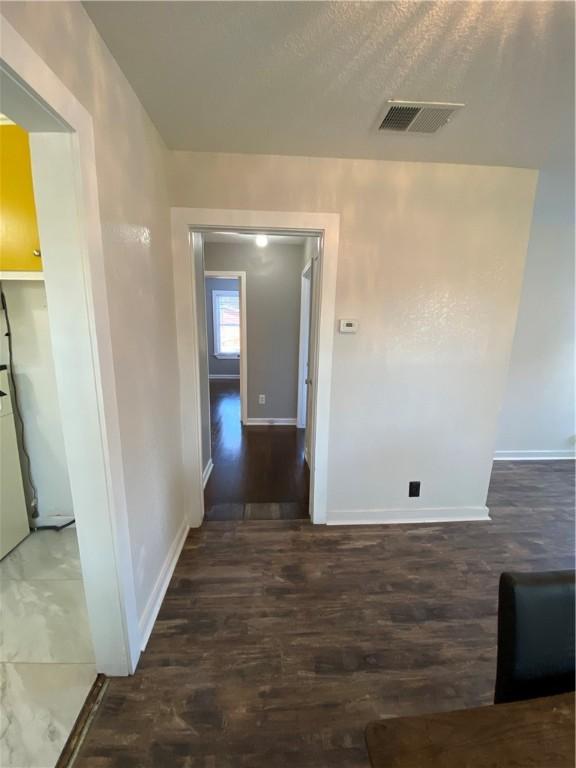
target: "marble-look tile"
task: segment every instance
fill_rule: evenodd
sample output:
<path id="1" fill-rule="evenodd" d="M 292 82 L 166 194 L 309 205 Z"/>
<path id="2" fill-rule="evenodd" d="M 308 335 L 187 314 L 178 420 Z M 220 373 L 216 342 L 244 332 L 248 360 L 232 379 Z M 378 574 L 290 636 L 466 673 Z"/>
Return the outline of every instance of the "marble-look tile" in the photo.
<path id="1" fill-rule="evenodd" d="M 69 528 L 59 532 L 53 531 L 40 531 L 33 533 L 0 562 L 0 582 L 7 579 L 30 580 L 56 580 L 81 579 L 81 571 L 77 537 L 75 529 Z"/>
<path id="2" fill-rule="evenodd" d="M 27 662 L 39 662 L 88 663 L 93 662 L 94 656 L 91 642 L 82 581 L 29 581 L 7 580 L 0 583 L 0 598 L 2 610 L 0 616 L 0 661 Z"/>
<path id="3" fill-rule="evenodd" d="M 0 765 L 4 768 L 53 768 L 56 763 L 76 719 L 95 679 L 96 673 L 94 664 L 27 664 L 1 663 L 0 668 L 0 707 L 2 714 L 2 722 L 0 728 Z"/>

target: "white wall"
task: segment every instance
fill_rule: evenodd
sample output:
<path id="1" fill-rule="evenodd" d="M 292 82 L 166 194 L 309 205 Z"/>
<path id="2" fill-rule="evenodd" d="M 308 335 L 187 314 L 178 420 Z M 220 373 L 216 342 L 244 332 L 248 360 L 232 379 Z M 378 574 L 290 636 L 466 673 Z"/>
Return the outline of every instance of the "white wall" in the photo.
<path id="1" fill-rule="evenodd" d="M 572 165 L 568 163 L 562 170 L 551 169 L 540 172 L 517 327 L 512 352 L 508 382 L 500 419 L 496 457 L 538 458 L 573 457 L 575 448 L 574 379 L 574 243 L 574 178 Z"/>
<path id="2" fill-rule="evenodd" d="M 158 134 L 80 3 L 22 3 L 4 3 L 1 12 L 86 108 L 93 120 L 107 290 L 120 428 L 121 448 L 137 606 L 141 624 L 146 625 L 158 596 L 159 576 L 188 516 L 183 491 L 178 376 L 168 203 L 165 172 L 166 150 Z"/>
<path id="3" fill-rule="evenodd" d="M 470 516 L 483 514 L 521 286 L 537 173 L 529 170 L 456 165 L 404 163 L 268 156 L 173 152 L 170 157 L 170 198 L 173 206 L 339 213 L 341 218 L 336 308 L 337 316 L 359 319 L 358 335 L 335 335 L 331 401 L 328 509 L 328 522 Z M 408 481 L 422 481 L 422 497 L 408 500 Z"/>
<path id="4" fill-rule="evenodd" d="M 3 281 L 2 288 L 5 295 L 11 324 L 14 359 L 14 371 L 20 407 L 25 428 L 25 445 L 30 457 L 32 478 L 37 490 L 39 519 L 34 523 L 51 525 L 63 522 L 51 518 L 61 516 L 69 518 L 74 516 L 61 423 L 44 284 L 40 281 Z M 7 343 L 4 337 L 3 313 L 0 319 L 1 347 L 0 361 L 8 363 Z M 29 502 L 31 497 L 25 462 L 22 456 L 23 478 Z"/>

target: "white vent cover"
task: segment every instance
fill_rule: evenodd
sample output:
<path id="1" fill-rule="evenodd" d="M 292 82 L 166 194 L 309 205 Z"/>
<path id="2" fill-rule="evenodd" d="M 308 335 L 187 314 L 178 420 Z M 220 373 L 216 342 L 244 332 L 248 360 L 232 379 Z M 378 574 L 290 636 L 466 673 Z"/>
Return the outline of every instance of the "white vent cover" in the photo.
<path id="1" fill-rule="evenodd" d="M 466 105 L 454 103 L 414 102 L 395 100 L 389 100 L 386 104 L 384 117 L 379 126 L 379 130 L 384 130 L 400 132 L 423 133 L 435 133 L 450 120 L 453 114 Z"/>

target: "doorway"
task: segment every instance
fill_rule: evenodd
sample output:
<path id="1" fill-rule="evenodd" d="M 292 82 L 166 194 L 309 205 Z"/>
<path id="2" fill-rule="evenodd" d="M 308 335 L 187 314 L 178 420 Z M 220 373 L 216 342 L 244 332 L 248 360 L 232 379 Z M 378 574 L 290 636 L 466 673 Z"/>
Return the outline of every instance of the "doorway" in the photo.
<path id="1" fill-rule="evenodd" d="M 330 421 L 330 395 L 335 322 L 336 275 L 339 235 L 339 214 L 217 209 L 172 208 L 172 232 L 176 305 L 180 321 L 177 328 L 181 386 L 182 444 L 184 467 L 188 489 L 190 523 L 192 527 L 200 526 L 204 518 L 203 445 L 204 422 L 209 423 L 209 391 L 203 401 L 202 358 L 199 354 L 203 322 L 199 320 L 198 309 L 201 305 L 197 291 L 198 282 L 204 280 L 199 268 L 199 232 L 230 230 L 241 232 L 258 231 L 318 236 L 318 256 L 316 344 L 313 366 L 313 383 L 308 406 L 312 412 L 311 427 L 309 515 L 314 524 L 326 523 L 329 425 Z"/>
<path id="2" fill-rule="evenodd" d="M 135 600 L 122 477 L 119 434 L 102 251 L 102 237 L 95 163 L 94 135 L 91 116 L 37 54 L 32 51 L 8 23 L 4 21 L 2 57 L 0 61 L 0 112 L 28 133 L 34 194 L 42 254 L 42 274 L 47 303 L 58 401 L 88 617 L 90 638 L 94 653 L 96 671 L 111 675 L 127 675 L 135 669 L 141 646 Z"/>
<path id="3" fill-rule="evenodd" d="M 5 22 L 0 77 L 2 124 L 26 136 L 27 170 L 33 182 L 30 196 L 37 218 L 41 258 L 25 246 L 20 267 L 14 265 L 3 251 L 0 274 L 3 290 L 1 321 L 3 335 L 11 321 L 10 337 L 3 336 L 0 366 L 2 418 L 2 458 L 2 516 L 7 515 L 9 525 L 1 527 L 2 638 L 0 643 L 3 708 L 10 713 L 0 747 L 0 760 L 8 754 L 20 764 L 55 765 L 98 672 L 122 676 L 134 671 L 140 649 L 132 581 L 122 543 L 123 519 L 111 502 L 120 489 L 110 446 L 118 431 L 110 396 L 112 376 L 102 262 L 92 125 L 89 115 L 60 81 Z M 6 189 L 22 185 L 21 173 L 16 184 L 4 178 Z M 27 428 L 28 443 L 22 441 L 22 424 Z M 19 405 L 23 419 L 16 437 Z"/>
<path id="4" fill-rule="evenodd" d="M 242 270 L 211 270 L 206 268 L 205 246 L 203 246 L 204 270 L 204 297 L 209 381 L 235 381 L 239 394 L 239 421 L 244 424 L 247 419 L 247 340 L 246 323 L 247 279 L 246 272 Z M 203 235 L 204 244 L 206 239 Z"/>
<path id="5" fill-rule="evenodd" d="M 303 264 L 311 271 L 310 256 L 319 237 L 297 233 L 222 230 L 194 232 L 193 239 L 202 238 L 197 250 L 202 254 L 204 296 L 198 296 L 198 307 L 205 307 L 205 317 L 198 317 L 200 348 L 199 367 L 209 379 L 210 455 L 204 455 L 205 515 L 207 520 L 238 519 L 309 519 L 309 469 L 304 458 L 306 422 L 299 427 L 297 420 L 299 351 L 300 336 L 310 333 L 309 313 L 303 326 L 300 317 L 300 281 Z"/>
<path id="6" fill-rule="evenodd" d="M 177 325 L 181 381 L 182 446 L 190 506 L 190 523 L 192 527 L 201 525 L 204 518 L 203 452 L 209 419 L 209 392 L 201 369 L 205 358 L 201 354 L 203 321 L 199 313 L 203 298 L 198 295 L 198 284 L 203 280 L 202 239 L 199 233 L 218 231 L 286 233 L 305 236 L 315 236 L 318 250 L 317 269 L 317 319 L 314 332 L 316 339 L 313 363 L 313 384 L 308 404 L 311 414 L 311 445 L 309 459 L 310 479 L 309 514 L 313 523 L 321 524 L 326 522 L 328 454 L 332 352 L 334 342 L 336 274 L 339 234 L 339 214 L 212 209 L 173 208 L 171 217 L 174 254 L 174 276 L 177 311 L 181 322 Z"/>

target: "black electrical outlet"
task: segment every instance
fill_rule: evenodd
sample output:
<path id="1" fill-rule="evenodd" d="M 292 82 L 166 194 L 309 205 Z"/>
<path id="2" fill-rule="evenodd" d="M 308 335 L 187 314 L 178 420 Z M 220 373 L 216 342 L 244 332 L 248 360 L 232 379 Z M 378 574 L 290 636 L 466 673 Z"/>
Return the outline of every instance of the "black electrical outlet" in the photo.
<path id="1" fill-rule="evenodd" d="M 420 481 L 410 481 L 409 484 L 409 497 L 419 497 L 420 495 Z"/>

